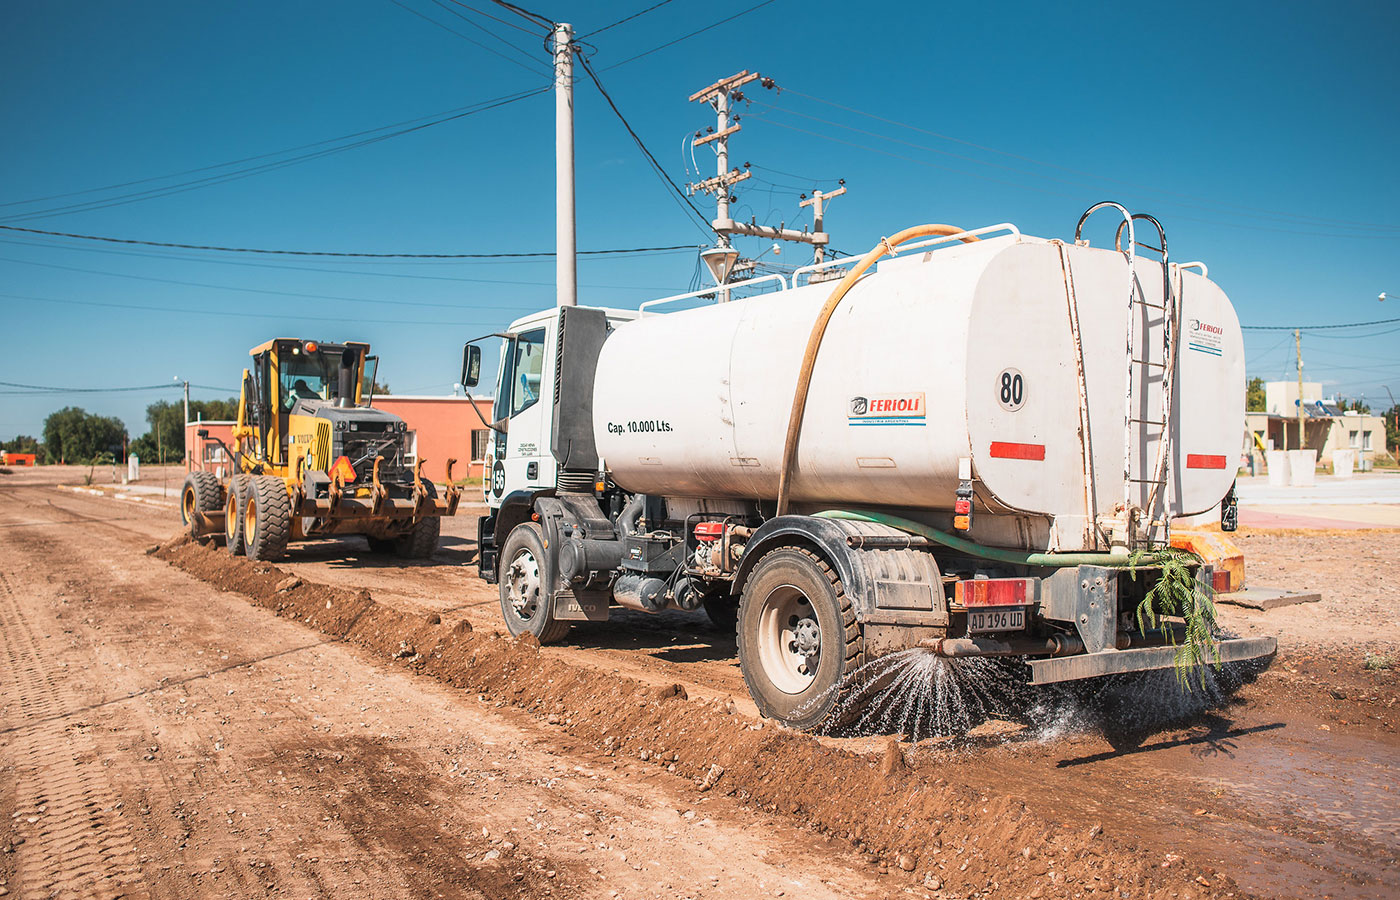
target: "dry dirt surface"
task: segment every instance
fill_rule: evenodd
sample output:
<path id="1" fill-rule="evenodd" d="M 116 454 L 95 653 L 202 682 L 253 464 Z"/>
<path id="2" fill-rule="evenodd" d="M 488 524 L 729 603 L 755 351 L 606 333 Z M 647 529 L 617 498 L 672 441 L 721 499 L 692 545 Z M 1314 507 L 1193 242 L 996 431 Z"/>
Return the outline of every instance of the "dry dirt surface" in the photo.
<path id="1" fill-rule="evenodd" d="M 1400 880 L 1400 712 L 1395 671 L 1364 665 L 1400 646 L 1393 573 L 1400 537 L 1357 533 L 1314 546 L 1305 535 L 1250 535 L 1248 571 L 1323 589 L 1325 601 L 1287 614 L 1225 612 L 1234 631 L 1280 633 L 1283 652 L 1275 664 L 1212 710 L 1162 704 L 1170 681 L 1087 704 L 1066 697 L 1036 717 L 982 726 L 968 740 L 907 742 L 896 737 L 812 738 L 754 718 L 734 661 L 734 640 L 691 616 L 626 616 L 573 631 L 563 646 L 542 648 L 500 636 L 495 589 L 475 579 L 470 517 L 450 522 L 438 557 L 419 565 L 371 555 L 355 540 L 300 545 L 279 565 L 255 564 L 179 538 L 173 505 L 60 489 L 82 481 L 71 471 L 43 469 L 0 478 L 0 629 L 6 661 L 0 685 L 0 890 L 21 897 L 638 897 L 1393 897 Z"/>

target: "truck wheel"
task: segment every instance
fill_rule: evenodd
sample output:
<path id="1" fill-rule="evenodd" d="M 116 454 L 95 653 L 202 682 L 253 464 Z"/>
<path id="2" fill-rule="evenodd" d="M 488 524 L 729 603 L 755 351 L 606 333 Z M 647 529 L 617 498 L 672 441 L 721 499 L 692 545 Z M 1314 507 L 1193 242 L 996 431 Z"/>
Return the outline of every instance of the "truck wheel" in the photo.
<path id="1" fill-rule="evenodd" d="M 500 575 L 499 579 L 500 605 L 507 628 L 513 636 L 528 632 L 533 633 L 542 644 L 560 641 L 569 632 L 570 624 L 554 619 L 545 577 L 546 550 L 540 525 L 528 522 L 517 526 L 508 535 L 499 557 Z"/>
<path id="2" fill-rule="evenodd" d="M 211 472 L 193 472 L 186 477 L 181 493 L 181 522 L 188 529 L 191 537 L 197 540 L 205 534 L 200 527 L 196 513 L 205 514 L 218 512 L 222 505 L 219 481 Z"/>
<path id="3" fill-rule="evenodd" d="M 738 653 L 745 682 L 761 714 L 802 730 L 811 730 L 836 721 L 844 678 L 861 664 L 863 643 L 852 605 L 833 569 L 813 553 L 803 548 L 790 547 L 774 550 L 759 560 L 744 586 L 738 613 Z"/>
<path id="4" fill-rule="evenodd" d="M 409 531 L 394 541 L 394 551 L 398 557 L 408 559 L 428 559 L 435 553 L 439 544 L 441 521 L 439 516 L 427 516 L 419 518 L 411 527 Z M 428 497 L 436 498 L 436 490 L 431 483 L 425 481 L 423 486 Z"/>
<path id="5" fill-rule="evenodd" d="M 244 499 L 243 534 L 246 555 L 251 559 L 266 561 L 279 559 L 285 552 L 291 529 L 291 504 L 283 480 L 274 476 L 255 476 L 250 482 Z"/>
<path id="6" fill-rule="evenodd" d="M 232 477 L 227 493 L 225 509 L 225 531 L 226 547 L 230 555 L 238 556 L 245 554 L 245 547 L 243 521 L 243 510 L 251 476 L 244 474 L 237 474 Z"/>

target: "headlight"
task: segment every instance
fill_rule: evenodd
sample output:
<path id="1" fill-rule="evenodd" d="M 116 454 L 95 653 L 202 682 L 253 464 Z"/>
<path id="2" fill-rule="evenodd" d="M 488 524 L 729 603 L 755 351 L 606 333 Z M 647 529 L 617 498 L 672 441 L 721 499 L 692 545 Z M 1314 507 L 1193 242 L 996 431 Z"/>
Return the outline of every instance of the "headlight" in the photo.
<path id="1" fill-rule="evenodd" d="M 344 430 L 345 426 L 345 421 L 335 421 L 335 429 L 338 431 Z"/>
<path id="2" fill-rule="evenodd" d="M 351 422 L 349 425 L 349 429 L 352 431 L 358 431 L 358 422 Z"/>

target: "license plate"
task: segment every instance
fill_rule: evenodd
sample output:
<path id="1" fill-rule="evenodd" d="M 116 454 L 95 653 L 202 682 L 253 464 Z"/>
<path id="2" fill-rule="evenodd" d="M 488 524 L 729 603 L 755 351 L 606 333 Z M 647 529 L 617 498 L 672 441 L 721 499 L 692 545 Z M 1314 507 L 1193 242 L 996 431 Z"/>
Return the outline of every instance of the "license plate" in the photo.
<path id="1" fill-rule="evenodd" d="M 976 609 L 968 611 L 968 633 L 1000 632 L 1025 629 L 1025 608 L 995 608 L 993 609 Z"/>

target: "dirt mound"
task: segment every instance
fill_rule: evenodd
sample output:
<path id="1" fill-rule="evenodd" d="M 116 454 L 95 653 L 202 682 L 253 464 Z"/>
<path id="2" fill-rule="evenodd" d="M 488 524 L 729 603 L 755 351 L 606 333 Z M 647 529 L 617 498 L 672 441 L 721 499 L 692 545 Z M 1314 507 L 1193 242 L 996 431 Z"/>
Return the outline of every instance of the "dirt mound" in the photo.
<path id="1" fill-rule="evenodd" d="M 604 756 L 627 755 L 691 780 L 698 790 L 732 795 L 754 806 L 787 816 L 828 837 L 850 842 L 877 864 L 943 896 L 985 895 L 1056 898 L 1119 890 L 1136 897 L 1235 896 L 1240 892 L 1228 879 L 1193 870 L 1182 862 L 1165 869 L 1161 861 L 1169 848 L 1124 846 L 1099 827 L 1070 831 L 1049 824 L 1012 796 L 983 796 L 945 778 L 882 759 L 827 746 L 812 737 L 732 714 L 729 704 L 688 700 L 682 687 L 658 688 L 542 656 L 536 643 L 453 626 L 377 604 L 369 593 L 304 582 L 268 563 L 253 562 L 180 537 L 154 550 L 154 555 L 219 588 L 243 594 L 261 606 L 465 690 L 519 708 L 592 744 Z"/>

